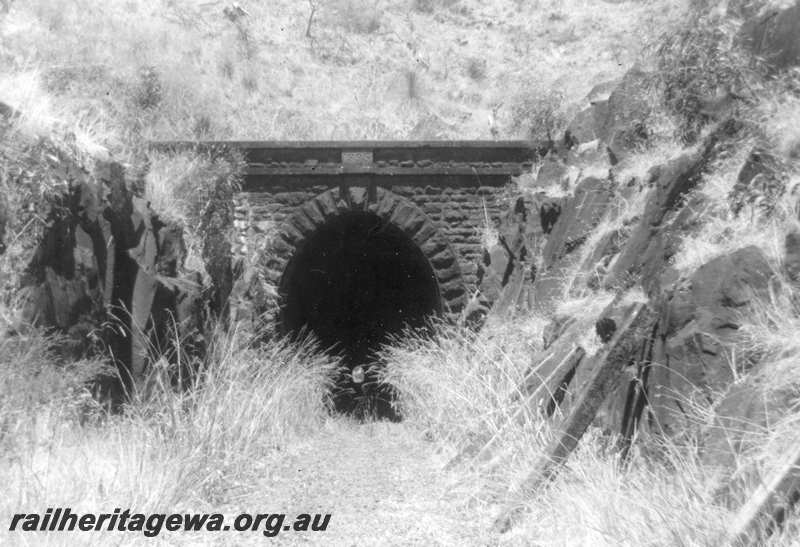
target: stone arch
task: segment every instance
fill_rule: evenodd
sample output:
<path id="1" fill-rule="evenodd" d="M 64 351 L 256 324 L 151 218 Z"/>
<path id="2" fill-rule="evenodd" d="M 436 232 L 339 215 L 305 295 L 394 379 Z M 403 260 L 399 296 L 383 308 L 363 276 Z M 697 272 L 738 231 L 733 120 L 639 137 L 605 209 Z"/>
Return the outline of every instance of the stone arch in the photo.
<path id="1" fill-rule="evenodd" d="M 437 285 L 442 313 L 451 320 L 457 318 L 467 302 L 467 295 L 457 255 L 449 241 L 436 224 L 419 207 L 409 200 L 383 188 L 339 187 L 319 194 L 298 207 L 280 226 L 271 250 L 266 272 L 267 278 L 278 289 L 279 297 L 285 297 L 286 277 L 292 275 L 290 263 L 312 235 L 331 220 L 349 213 L 371 213 L 385 223 L 399 230 L 418 248 L 429 264 Z"/>

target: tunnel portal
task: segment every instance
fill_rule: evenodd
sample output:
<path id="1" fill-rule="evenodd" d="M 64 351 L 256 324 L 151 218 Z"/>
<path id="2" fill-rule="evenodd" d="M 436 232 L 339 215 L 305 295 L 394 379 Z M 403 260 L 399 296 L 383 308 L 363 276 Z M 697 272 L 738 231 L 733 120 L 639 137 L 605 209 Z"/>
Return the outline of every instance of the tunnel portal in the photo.
<path id="1" fill-rule="evenodd" d="M 428 318 L 442 311 L 438 285 L 433 269 L 419 247 L 401 230 L 371 212 L 349 212 L 329 219 L 312 234 L 288 264 L 282 281 L 284 298 L 282 313 L 282 326 L 289 332 L 298 333 L 308 328 L 324 346 L 343 356 L 344 365 L 351 370 L 357 366 L 368 367 L 375 362 L 375 351 L 393 335 L 400 334 L 405 328 L 419 330 L 425 326 Z M 374 376 L 368 373 L 365 387 L 352 383 L 349 373 L 341 378 L 335 399 L 338 410 L 351 412 L 361 396 L 369 396 L 377 414 L 391 417 L 387 392 L 374 386 Z"/>
<path id="2" fill-rule="evenodd" d="M 404 327 L 421 328 L 427 317 L 440 313 L 445 320 L 458 321 L 480 286 L 479 265 L 484 250 L 482 236 L 487 226 L 497 226 L 508 208 L 508 189 L 515 187 L 514 178 L 530 170 L 535 160 L 543 158 L 553 144 L 522 141 L 319 141 L 289 142 L 208 141 L 152 143 L 153 148 L 164 151 L 193 150 L 244 162 L 231 209 L 235 239 L 232 251 L 236 261 L 259 263 L 259 277 L 276 297 L 260 315 L 268 325 L 275 319 L 287 332 L 300 332 L 306 325 L 327 346 L 341 352 L 350 368 L 370 361 L 373 350 Z M 343 411 L 353 402 L 341 397 L 337 401 Z"/>

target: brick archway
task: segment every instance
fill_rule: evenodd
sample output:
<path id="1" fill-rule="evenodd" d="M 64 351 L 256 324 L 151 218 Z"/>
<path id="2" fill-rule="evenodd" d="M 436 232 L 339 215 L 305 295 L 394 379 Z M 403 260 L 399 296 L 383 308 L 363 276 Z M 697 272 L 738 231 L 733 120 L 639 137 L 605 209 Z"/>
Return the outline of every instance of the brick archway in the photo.
<path id="1" fill-rule="evenodd" d="M 417 247 L 428 263 L 436 281 L 442 313 L 454 319 L 461 312 L 467 300 L 467 292 L 462 276 L 457 255 L 447 238 L 430 218 L 419 207 L 409 200 L 383 188 L 339 187 L 323 192 L 295 209 L 278 228 L 278 235 L 271 250 L 267 273 L 269 280 L 277 286 L 281 298 L 286 298 L 287 279 L 294 275 L 291 263 L 312 235 L 331 221 L 344 215 L 355 213 L 368 213 L 376 216 L 386 225 L 395 228 Z"/>

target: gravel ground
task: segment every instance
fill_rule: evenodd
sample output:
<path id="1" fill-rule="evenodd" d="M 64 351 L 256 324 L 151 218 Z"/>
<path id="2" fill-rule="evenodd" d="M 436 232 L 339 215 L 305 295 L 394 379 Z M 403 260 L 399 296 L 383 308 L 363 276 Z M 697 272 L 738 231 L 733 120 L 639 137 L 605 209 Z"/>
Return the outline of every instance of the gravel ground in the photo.
<path id="1" fill-rule="evenodd" d="M 492 515 L 482 511 L 469 511 L 465 500 L 452 493 L 458 478 L 442 472 L 447 457 L 437 453 L 434 444 L 423 440 L 419 434 L 403 425 L 383 422 L 362 424 L 337 419 L 310 439 L 294 445 L 271 458 L 268 476 L 263 485 L 264 501 L 269 500 L 270 512 L 282 511 L 291 516 L 298 513 L 328 513 L 332 514 L 327 532 L 285 532 L 272 539 L 269 543 L 331 545 L 485 545 L 494 543 L 488 533 Z"/>

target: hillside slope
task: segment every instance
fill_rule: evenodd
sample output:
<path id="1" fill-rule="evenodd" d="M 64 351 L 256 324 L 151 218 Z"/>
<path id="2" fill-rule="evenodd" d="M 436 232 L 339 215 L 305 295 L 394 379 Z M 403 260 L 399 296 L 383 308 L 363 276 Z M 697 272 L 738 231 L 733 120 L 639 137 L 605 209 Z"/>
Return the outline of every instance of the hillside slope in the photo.
<path id="1" fill-rule="evenodd" d="M 375 139 L 498 138 L 544 136 L 543 128 L 533 120 L 538 101 L 551 101 L 555 109 L 567 109 L 596 83 L 620 76 L 636 59 L 655 29 L 666 30 L 683 8 L 673 2 L 539 1 L 534 2 L 425 0 L 248 1 L 239 3 L 160 0 L 155 2 L 78 0 L 58 3 L 36 0 L 12 3 L 9 13 L 0 15 L 0 58 L 6 69 L 0 77 L 0 99 L 25 112 L 32 130 L 45 130 L 56 119 L 90 143 L 105 146 L 119 154 L 140 139 Z"/>

